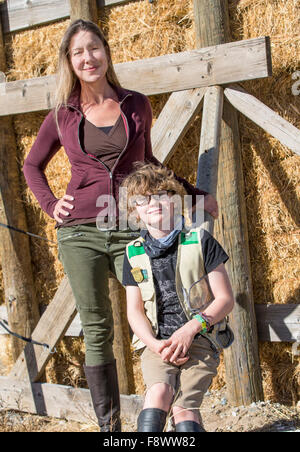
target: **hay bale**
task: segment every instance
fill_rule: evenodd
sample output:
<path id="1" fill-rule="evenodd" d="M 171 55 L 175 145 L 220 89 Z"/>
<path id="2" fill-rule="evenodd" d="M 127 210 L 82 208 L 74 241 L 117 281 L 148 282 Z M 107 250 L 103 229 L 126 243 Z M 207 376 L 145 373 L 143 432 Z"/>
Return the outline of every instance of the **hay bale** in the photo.
<path id="1" fill-rule="evenodd" d="M 299 303 L 299 189 L 300 169 L 299 158 L 244 117 L 239 117 L 244 174 L 254 298 L 256 303 Z M 300 48 L 299 24 L 300 12 L 298 3 L 294 1 L 276 0 L 228 0 L 233 40 L 247 39 L 267 35 L 271 38 L 273 68 L 273 76 L 267 79 L 247 82 L 242 85 L 271 108 L 299 128 L 300 124 L 300 96 L 294 96 L 291 90 L 293 82 L 291 75 L 298 69 Z M 145 0 L 106 9 L 99 22 L 109 38 L 114 63 L 151 57 L 195 48 L 195 38 L 192 0 L 160 0 L 151 4 Z M 60 39 L 70 21 L 64 20 L 53 24 L 15 33 L 6 38 L 7 55 L 9 60 L 8 79 L 13 80 L 52 74 L 56 71 L 57 50 Z M 299 363 L 296 358 L 292 361 L 291 344 L 260 343 L 260 355 L 266 399 L 294 401 L 299 387 Z M 62 267 L 57 258 L 57 249 L 32 239 L 31 248 L 38 296 L 42 303 L 49 303 L 63 275 Z M 83 361 L 84 347 L 81 339 L 65 339 L 59 349 L 59 355 L 48 365 L 47 380 L 57 383 L 67 383 L 75 386 L 83 384 L 81 371 L 75 366 Z M 195 183 L 201 124 L 201 114 L 195 120 L 169 163 L 171 168 L 191 182 Z M 21 166 L 32 145 L 45 113 L 35 113 L 15 116 L 14 120 Z M 54 222 L 43 213 L 23 180 L 23 193 L 29 228 L 32 232 L 55 239 Z M 50 185 L 57 196 L 62 196 L 70 176 L 69 163 L 62 149 L 50 163 L 47 170 Z M 169 95 L 163 95 L 150 98 L 156 120 Z M 217 389 L 225 384 L 224 367 L 222 359 L 218 376 L 214 379 L 213 388 Z M 138 394 L 144 392 L 138 360 L 135 364 L 135 377 Z"/>

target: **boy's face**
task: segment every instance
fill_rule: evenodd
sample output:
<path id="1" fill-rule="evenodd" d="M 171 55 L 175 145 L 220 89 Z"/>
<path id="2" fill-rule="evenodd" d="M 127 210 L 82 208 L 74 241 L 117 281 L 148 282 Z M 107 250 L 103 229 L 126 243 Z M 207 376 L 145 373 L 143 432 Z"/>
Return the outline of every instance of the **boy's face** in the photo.
<path id="1" fill-rule="evenodd" d="M 149 226 L 162 231 L 173 230 L 177 217 L 177 212 L 181 212 L 181 198 L 173 192 L 164 190 L 155 193 L 144 195 L 139 195 L 135 197 L 135 205 L 138 215 L 146 226 L 147 227 Z"/>

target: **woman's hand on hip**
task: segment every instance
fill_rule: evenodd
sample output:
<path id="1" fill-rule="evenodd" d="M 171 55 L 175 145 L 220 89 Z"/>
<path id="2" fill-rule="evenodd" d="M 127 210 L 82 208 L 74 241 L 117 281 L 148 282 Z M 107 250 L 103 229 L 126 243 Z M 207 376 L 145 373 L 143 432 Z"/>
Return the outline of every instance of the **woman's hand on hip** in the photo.
<path id="1" fill-rule="evenodd" d="M 70 212 L 65 209 L 71 209 L 71 211 L 74 207 L 74 205 L 69 203 L 68 201 L 74 201 L 74 197 L 70 195 L 64 195 L 56 204 L 53 213 L 54 219 L 59 223 L 63 223 L 63 219 L 59 216 L 61 215 L 65 216 L 69 216 Z"/>

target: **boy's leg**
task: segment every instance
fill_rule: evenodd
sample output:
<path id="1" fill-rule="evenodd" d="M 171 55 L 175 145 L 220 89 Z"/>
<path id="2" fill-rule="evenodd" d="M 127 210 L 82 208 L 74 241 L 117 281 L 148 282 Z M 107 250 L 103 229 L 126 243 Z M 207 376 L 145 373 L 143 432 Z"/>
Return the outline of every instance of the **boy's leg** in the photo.
<path id="1" fill-rule="evenodd" d="M 178 367 L 172 365 L 168 363 L 164 363 L 160 357 L 146 348 L 142 355 L 141 361 L 144 380 L 147 387 L 147 390 L 143 409 L 138 418 L 138 431 L 149 432 L 162 432 L 165 426 L 166 418 L 174 396 L 177 375 L 179 371 Z"/>
<path id="2" fill-rule="evenodd" d="M 180 380 L 180 386 L 177 397 L 174 403 L 173 410 L 176 431 L 205 431 L 201 425 L 201 417 L 199 411 L 205 393 L 208 389 L 214 376 L 216 375 L 219 362 L 219 358 L 209 342 L 206 338 L 200 336 L 193 341 L 189 351 L 190 359 L 181 367 Z"/>

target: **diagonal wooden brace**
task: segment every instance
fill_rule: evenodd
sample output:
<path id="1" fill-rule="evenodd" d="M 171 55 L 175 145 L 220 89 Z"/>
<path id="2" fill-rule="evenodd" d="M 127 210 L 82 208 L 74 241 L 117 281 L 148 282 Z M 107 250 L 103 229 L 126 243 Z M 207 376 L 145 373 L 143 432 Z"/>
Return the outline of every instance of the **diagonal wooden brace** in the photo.
<path id="1" fill-rule="evenodd" d="M 274 137 L 279 140 L 282 144 L 290 149 L 297 154 L 300 155 L 300 130 L 279 115 L 241 87 L 238 85 L 230 85 L 224 89 L 224 94 L 228 101 L 239 111 Z"/>
<path id="2" fill-rule="evenodd" d="M 32 339 L 39 342 L 46 343 L 50 346 L 51 350 L 54 349 L 63 336 L 76 315 L 76 309 L 72 291 L 66 276 L 61 283 L 53 299 L 44 313 L 32 334 Z M 38 380 L 43 372 L 51 356 L 50 350 L 42 347 L 30 344 L 27 344 L 14 365 L 9 376 L 21 380 L 28 379 L 33 382 Z"/>

